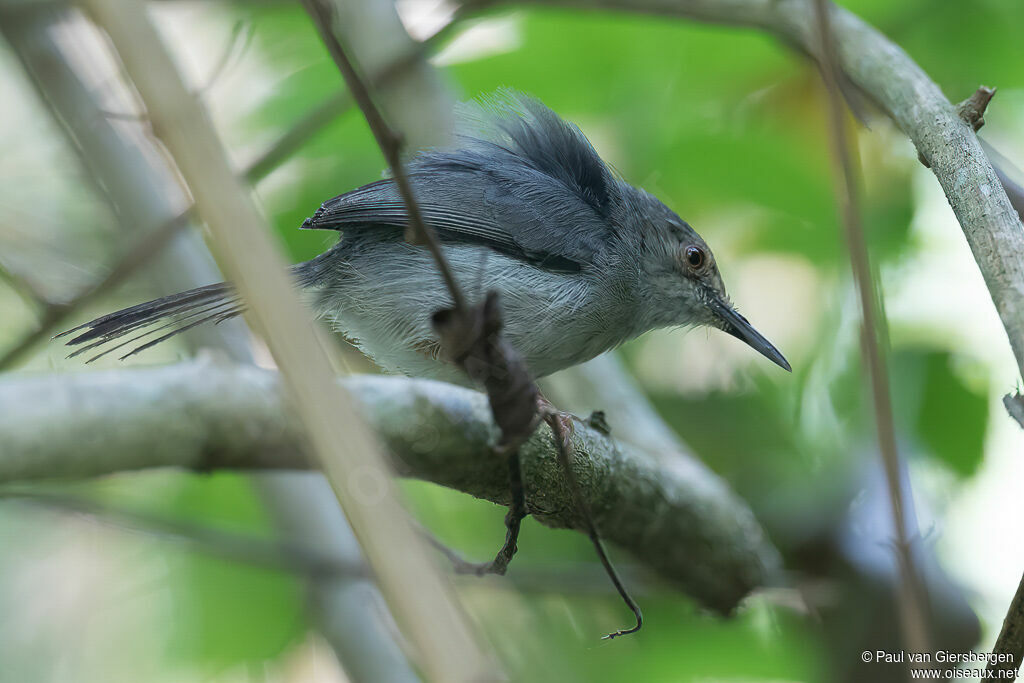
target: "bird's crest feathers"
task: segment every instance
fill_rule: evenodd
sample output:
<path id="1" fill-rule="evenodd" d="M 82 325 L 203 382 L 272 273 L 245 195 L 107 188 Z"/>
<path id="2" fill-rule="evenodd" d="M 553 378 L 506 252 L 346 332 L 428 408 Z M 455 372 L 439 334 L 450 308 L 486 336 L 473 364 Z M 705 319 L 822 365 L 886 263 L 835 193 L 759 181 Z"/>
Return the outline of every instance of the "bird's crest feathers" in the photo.
<path id="1" fill-rule="evenodd" d="M 519 157 L 537 170 L 560 182 L 602 215 L 607 215 L 617 185 L 615 177 L 586 137 L 576 125 L 564 120 L 537 99 L 511 89 L 503 89 L 478 101 L 461 104 L 458 108 L 459 128 L 457 132 L 462 142 L 470 147 L 496 145 Z"/>

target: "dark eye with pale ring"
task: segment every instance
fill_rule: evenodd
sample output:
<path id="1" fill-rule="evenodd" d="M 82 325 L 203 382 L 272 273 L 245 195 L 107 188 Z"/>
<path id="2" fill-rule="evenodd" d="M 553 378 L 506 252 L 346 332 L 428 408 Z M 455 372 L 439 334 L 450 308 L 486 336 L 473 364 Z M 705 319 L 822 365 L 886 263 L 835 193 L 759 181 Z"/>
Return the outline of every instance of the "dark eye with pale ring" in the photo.
<path id="1" fill-rule="evenodd" d="M 699 270 L 704 264 L 706 260 L 704 250 L 696 246 L 688 246 L 685 251 L 685 258 L 689 266 L 695 270 Z"/>

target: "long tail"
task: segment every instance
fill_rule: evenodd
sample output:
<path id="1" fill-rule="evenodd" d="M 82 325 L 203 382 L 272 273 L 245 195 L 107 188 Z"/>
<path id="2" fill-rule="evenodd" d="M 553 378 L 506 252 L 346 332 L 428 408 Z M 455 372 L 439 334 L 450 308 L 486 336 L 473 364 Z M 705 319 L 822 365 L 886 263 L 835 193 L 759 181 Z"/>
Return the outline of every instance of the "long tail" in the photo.
<path id="1" fill-rule="evenodd" d="M 119 358 L 122 360 L 207 321 L 220 322 L 239 315 L 244 309 L 232 287 L 225 282 L 201 287 L 140 304 L 111 313 L 59 334 L 54 338 L 62 338 L 77 332 L 79 333 L 65 343 L 69 346 L 82 346 L 70 354 L 69 359 L 97 349 L 97 353 L 85 361 L 89 363 L 125 347 L 132 348 Z"/>
<path id="2" fill-rule="evenodd" d="M 55 339 L 79 333 L 65 342 L 68 347 L 80 346 L 67 357 L 72 358 L 94 350 L 98 351 L 84 362 L 89 363 L 120 349 L 129 348 L 120 361 L 206 322 L 219 323 L 239 315 L 245 310 L 240 298 L 229 283 L 217 283 L 178 293 L 126 308 L 103 316 L 56 335 Z M 292 273 L 300 287 L 313 285 L 320 272 L 319 267 L 327 253 L 313 260 L 293 266 Z"/>

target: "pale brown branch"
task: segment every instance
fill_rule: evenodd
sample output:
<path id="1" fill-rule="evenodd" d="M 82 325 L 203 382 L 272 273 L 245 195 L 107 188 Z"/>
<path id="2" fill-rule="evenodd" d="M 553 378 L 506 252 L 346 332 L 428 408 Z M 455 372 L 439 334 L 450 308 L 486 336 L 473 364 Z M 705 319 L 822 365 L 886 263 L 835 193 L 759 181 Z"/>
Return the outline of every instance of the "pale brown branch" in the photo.
<path id="1" fill-rule="evenodd" d="M 848 119 L 840 86 L 839 70 L 836 64 L 830 15 L 835 6 L 826 0 L 813 0 L 821 48 L 817 53 L 827 96 L 829 127 L 833 155 L 836 192 L 862 314 L 862 351 L 870 382 L 878 441 L 886 478 L 895 534 L 895 551 L 901 579 L 897 597 L 900 609 L 902 631 L 908 649 L 915 652 L 928 652 L 929 639 L 922 584 L 914 561 L 907 527 L 913 517 L 913 503 L 905 500 L 900 474 L 901 468 L 896 442 L 888 377 L 884 353 L 886 342 L 876 303 L 880 299 L 871 270 L 860 210 L 858 191 L 859 170 L 851 150 L 847 132 Z"/>
<path id="2" fill-rule="evenodd" d="M 171 57 L 141 3 L 112 0 L 90 0 L 85 4 L 95 22 L 106 32 L 148 111 L 153 128 L 175 161 L 195 201 L 196 210 L 209 227 L 215 252 L 274 356 L 314 454 L 336 494 L 360 542 L 387 602 L 408 637 L 420 664 L 429 680 L 459 682 L 493 677 L 494 665 L 482 652 L 445 579 L 439 573 L 410 525 L 373 435 L 355 411 L 351 397 L 333 381 L 333 369 L 310 316 L 293 289 L 282 258 L 271 241 L 268 226 L 230 166 L 207 112 L 187 91 Z M 373 499 L 367 492 L 368 481 L 372 483 Z"/>
<path id="3" fill-rule="evenodd" d="M 192 206 L 151 232 L 143 235 L 118 258 L 109 272 L 96 282 L 66 302 L 58 303 L 45 301 L 33 291 L 24 291 L 22 295 L 38 304 L 40 311 L 36 326 L 0 356 L 0 371 L 10 369 L 38 344 L 51 336 L 77 312 L 115 290 L 133 274 L 156 258 L 179 231 L 187 226 L 192 216 Z M 241 175 L 247 182 L 255 184 L 271 173 L 317 133 L 351 108 L 354 103 L 348 90 L 340 90 L 304 115 L 263 152 L 245 167 Z M 383 88 L 392 83 L 425 55 L 448 37 L 468 10 L 457 12 L 451 21 L 413 49 L 376 72 L 371 80 L 373 88 Z M 20 11 L 43 12 L 44 8 L 26 8 Z M 13 287 L 19 282 L 11 282 Z"/>

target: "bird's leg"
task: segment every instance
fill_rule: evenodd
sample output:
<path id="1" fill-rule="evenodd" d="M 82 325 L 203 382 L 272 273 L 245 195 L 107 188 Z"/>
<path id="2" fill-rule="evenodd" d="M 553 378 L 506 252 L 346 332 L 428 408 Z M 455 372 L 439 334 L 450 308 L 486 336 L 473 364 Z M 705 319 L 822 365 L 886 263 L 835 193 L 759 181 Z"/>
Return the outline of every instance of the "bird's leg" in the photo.
<path id="1" fill-rule="evenodd" d="M 525 489 L 522 477 L 521 466 L 518 449 L 505 454 L 508 463 L 509 485 L 511 500 L 505 519 L 506 533 L 504 544 L 492 561 L 478 563 L 465 560 L 456 552 L 442 543 L 428 532 L 424 532 L 426 539 L 451 561 L 455 574 L 473 574 L 479 576 L 490 574 L 504 575 L 513 557 L 517 551 L 517 543 L 522 520 L 528 514 L 525 501 Z"/>
<path id="2" fill-rule="evenodd" d="M 522 521 L 528 514 L 525 497 L 525 489 L 518 449 L 505 454 L 508 460 L 509 488 L 511 501 L 505 518 L 506 536 L 504 544 L 492 562 L 473 565 L 464 562 L 460 568 L 463 572 L 468 567 L 473 567 L 472 572 L 479 575 L 492 574 L 504 575 L 513 557 L 517 551 L 517 542 Z M 573 422 L 575 418 L 572 414 L 557 410 L 551 402 L 538 392 L 536 396 L 537 415 L 550 426 L 556 435 L 563 434 L 565 439 L 563 447 L 571 448 L 571 437 L 574 432 Z M 556 430 L 554 422 L 559 426 Z"/>
<path id="3" fill-rule="evenodd" d="M 574 448 L 572 438 L 574 431 L 572 415 L 555 409 L 552 403 L 537 393 L 537 414 L 552 430 L 560 463 L 568 483 L 573 503 L 577 506 L 584 530 L 590 539 L 605 570 L 620 596 L 633 613 L 636 620 L 635 626 L 608 634 L 603 638 L 610 639 L 639 631 L 642 626 L 642 614 L 640 608 L 630 595 L 618 575 L 605 550 L 589 508 L 584 498 L 571 463 L 571 454 Z M 504 575 L 517 549 L 517 542 L 522 519 L 528 514 L 525 501 L 525 491 L 518 448 L 505 453 L 500 447 L 497 452 L 507 457 L 511 499 L 508 512 L 505 517 L 506 537 L 504 544 L 493 561 L 484 563 L 472 563 L 466 561 L 428 534 L 427 539 L 451 560 L 455 573 L 471 573 L 480 576 L 491 574 Z M 595 413 L 586 422 L 607 435 L 607 426 L 602 413 Z"/>
<path id="4" fill-rule="evenodd" d="M 511 501 L 505 518 L 506 536 L 504 544 L 492 562 L 488 564 L 482 573 L 491 573 L 502 575 L 506 573 L 508 566 L 517 550 L 517 544 L 521 523 L 527 514 L 524 483 L 522 477 L 521 464 L 518 449 L 507 455 L 508 462 L 509 485 Z"/>
<path id="5" fill-rule="evenodd" d="M 506 454 L 508 462 L 509 488 L 511 501 L 505 518 L 506 536 L 504 544 L 492 562 L 475 565 L 474 573 L 479 575 L 490 574 L 504 575 L 513 557 L 517 551 L 517 542 L 522 521 L 528 514 L 525 497 L 525 488 L 522 476 L 521 464 L 518 449 Z M 558 411 L 548 399 L 538 393 L 537 398 L 537 413 L 544 420 L 558 420 L 561 428 L 561 433 L 573 434 L 572 415 Z"/>
<path id="6" fill-rule="evenodd" d="M 505 453 L 499 446 L 498 454 L 506 456 L 508 467 L 510 502 L 505 519 L 506 535 L 504 543 L 492 561 L 481 563 L 468 562 L 446 549 L 444 551 L 451 561 L 456 572 L 475 574 L 479 576 L 490 574 L 504 575 L 513 557 L 518 550 L 517 545 L 522 520 L 528 515 L 525 497 L 525 488 L 518 448 Z M 557 410 L 549 400 L 537 393 L 537 414 L 545 421 L 558 420 L 560 425 L 560 433 L 573 434 L 572 415 Z"/>
<path id="7" fill-rule="evenodd" d="M 499 446 L 497 454 L 506 456 L 508 467 L 510 502 L 505 519 L 506 535 L 504 543 L 492 561 L 479 563 L 467 561 L 432 537 L 427 538 L 451 560 L 455 573 L 483 576 L 489 574 L 505 575 L 513 557 L 518 550 L 517 543 L 522 521 L 528 514 L 525 497 L 525 488 L 518 449 L 505 452 Z M 572 415 L 557 410 L 549 400 L 537 393 L 537 413 L 544 421 L 557 420 L 560 426 L 558 433 L 573 434 Z"/>

